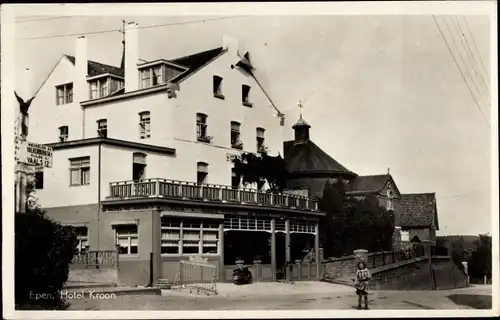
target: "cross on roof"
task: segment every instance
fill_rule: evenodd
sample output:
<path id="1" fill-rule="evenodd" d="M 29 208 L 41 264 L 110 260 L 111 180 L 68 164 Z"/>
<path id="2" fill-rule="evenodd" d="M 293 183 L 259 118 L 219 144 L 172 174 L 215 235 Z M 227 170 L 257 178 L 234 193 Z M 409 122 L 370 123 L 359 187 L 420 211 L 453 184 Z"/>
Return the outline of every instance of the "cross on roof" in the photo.
<path id="1" fill-rule="evenodd" d="M 302 101 L 299 101 L 298 105 L 300 113 L 300 118 L 302 118 L 302 111 L 303 105 Z"/>

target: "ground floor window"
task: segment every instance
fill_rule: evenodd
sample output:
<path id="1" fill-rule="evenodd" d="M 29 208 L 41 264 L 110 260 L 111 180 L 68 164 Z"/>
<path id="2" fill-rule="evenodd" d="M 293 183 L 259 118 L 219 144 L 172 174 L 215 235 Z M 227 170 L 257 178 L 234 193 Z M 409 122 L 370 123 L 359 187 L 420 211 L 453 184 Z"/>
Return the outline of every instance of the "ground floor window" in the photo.
<path id="1" fill-rule="evenodd" d="M 115 225 L 116 243 L 119 254 L 126 255 L 134 255 L 138 254 L 139 239 L 138 238 L 138 225 Z"/>
<path id="2" fill-rule="evenodd" d="M 408 230 L 401 230 L 400 235 L 401 233 L 401 241 L 404 241 L 409 242 L 410 240 L 410 235 Z"/>
<path id="3" fill-rule="evenodd" d="M 165 255 L 174 254 L 183 254 L 187 255 L 194 254 L 219 254 L 219 222 L 215 220 L 183 219 L 168 217 L 162 217 L 161 253 Z"/>
<path id="4" fill-rule="evenodd" d="M 88 236 L 88 229 L 89 228 L 81 226 L 83 227 L 75 227 L 75 231 L 77 238 L 78 242 L 77 249 L 79 253 L 82 253 L 88 250 L 89 245 Z"/>

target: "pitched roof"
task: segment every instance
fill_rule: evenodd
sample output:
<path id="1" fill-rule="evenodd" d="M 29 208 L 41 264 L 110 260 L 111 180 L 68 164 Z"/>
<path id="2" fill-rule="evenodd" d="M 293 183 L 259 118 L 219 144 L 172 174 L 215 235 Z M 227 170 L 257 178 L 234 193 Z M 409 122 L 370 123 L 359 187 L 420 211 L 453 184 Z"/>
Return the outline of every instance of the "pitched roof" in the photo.
<path id="1" fill-rule="evenodd" d="M 108 73 L 122 77 L 124 76 L 124 71 L 122 68 L 104 64 L 90 60 L 88 60 L 88 76 L 91 77 L 99 75 Z M 70 55 L 65 55 L 72 64 L 75 64 L 75 57 Z"/>
<path id="2" fill-rule="evenodd" d="M 420 194 L 403 194 L 401 199 L 395 202 L 395 210 L 399 213 L 400 219 L 400 227 L 428 227 L 434 225 L 437 231 L 439 228 L 437 210 L 436 199 L 434 193 L 424 193 Z"/>
<path id="3" fill-rule="evenodd" d="M 357 175 L 347 169 L 335 160 L 326 153 L 313 142 L 309 139 L 303 143 L 295 144 L 295 141 L 284 141 L 284 159 L 287 164 L 287 169 L 291 174 L 308 175 L 340 175 L 355 176 Z"/>
<path id="4" fill-rule="evenodd" d="M 201 68 L 224 51 L 222 47 L 217 48 L 205 51 L 182 57 L 168 60 L 170 62 L 184 66 L 188 68 L 188 70 L 181 74 L 177 77 L 170 81 L 176 83 L 186 78 Z"/>
<path id="5" fill-rule="evenodd" d="M 380 175 L 357 176 L 346 185 L 346 192 L 351 195 L 358 194 L 366 194 L 371 193 L 376 194 L 381 192 L 389 181 L 394 187 L 397 197 L 401 196 L 396 184 L 390 174 L 384 174 Z"/>

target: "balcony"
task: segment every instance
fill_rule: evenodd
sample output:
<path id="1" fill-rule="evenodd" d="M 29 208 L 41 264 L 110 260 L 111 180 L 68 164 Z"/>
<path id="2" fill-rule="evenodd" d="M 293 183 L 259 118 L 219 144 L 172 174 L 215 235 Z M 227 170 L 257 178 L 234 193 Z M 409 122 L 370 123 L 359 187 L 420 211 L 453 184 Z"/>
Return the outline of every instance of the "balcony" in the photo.
<path id="1" fill-rule="evenodd" d="M 193 200 L 250 205 L 254 205 L 310 211 L 318 211 L 318 201 L 301 196 L 277 193 L 263 192 L 254 189 L 242 188 L 237 189 L 227 186 L 205 184 L 201 185 L 192 182 L 188 182 L 165 179 L 155 178 L 136 181 L 130 181 L 114 182 L 110 183 L 110 196 L 107 200 L 112 200 L 138 198 L 165 198 L 189 200 Z"/>

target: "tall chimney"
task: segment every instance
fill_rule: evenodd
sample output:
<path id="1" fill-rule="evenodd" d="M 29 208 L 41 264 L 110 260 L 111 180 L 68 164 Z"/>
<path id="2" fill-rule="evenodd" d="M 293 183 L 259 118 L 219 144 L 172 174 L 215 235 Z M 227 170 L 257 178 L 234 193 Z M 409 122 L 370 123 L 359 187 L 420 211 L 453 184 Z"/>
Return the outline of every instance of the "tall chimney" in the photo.
<path id="1" fill-rule="evenodd" d="M 126 25 L 125 30 L 125 92 L 135 91 L 139 89 L 139 73 L 137 68 L 137 64 L 139 61 L 139 47 L 138 28 L 138 24 L 134 22 L 131 22 Z"/>
<path id="2" fill-rule="evenodd" d="M 223 35 L 223 49 L 225 50 L 227 49 L 231 62 L 232 65 L 236 65 L 236 64 L 240 59 L 239 55 L 238 54 L 239 43 L 238 39 L 229 35 Z"/>
<path id="3" fill-rule="evenodd" d="M 75 60 L 75 72 L 73 92 L 74 94 L 74 102 L 79 103 L 90 99 L 89 94 L 88 85 L 86 80 L 88 73 L 88 61 L 87 44 L 87 40 L 85 36 L 81 36 L 76 39 Z"/>

